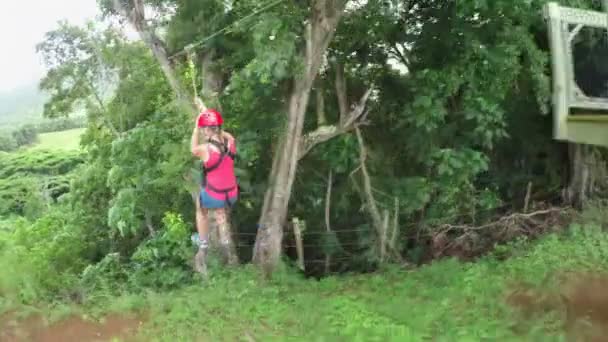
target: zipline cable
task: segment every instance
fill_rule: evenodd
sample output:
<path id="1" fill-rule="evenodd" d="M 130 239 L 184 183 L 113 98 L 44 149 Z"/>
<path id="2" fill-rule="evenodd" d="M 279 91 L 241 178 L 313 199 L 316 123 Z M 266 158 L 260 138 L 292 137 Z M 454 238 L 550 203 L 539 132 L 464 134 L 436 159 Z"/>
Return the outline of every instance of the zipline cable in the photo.
<path id="1" fill-rule="evenodd" d="M 267 10 L 275 6 L 284 1 L 285 0 L 275 0 L 275 1 L 268 3 L 261 8 L 239 19 L 219 30 L 210 35 L 195 43 L 190 44 L 185 47 L 179 52 L 169 57 L 171 59 L 175 58 L 182 55 L 186 54 L 193 49 L 198 46 L 202 45 L 209 40 L 221 34 L 227 32 L 231 28 L 236 25 L 246 20 Z"/>

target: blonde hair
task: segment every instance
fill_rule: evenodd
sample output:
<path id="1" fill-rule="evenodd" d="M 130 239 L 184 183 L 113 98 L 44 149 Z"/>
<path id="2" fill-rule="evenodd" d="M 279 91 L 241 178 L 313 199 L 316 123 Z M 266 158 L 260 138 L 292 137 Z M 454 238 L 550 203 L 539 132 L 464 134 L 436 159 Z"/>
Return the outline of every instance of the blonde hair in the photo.
<path id="1" fill-rule="evenodd" d="M 211 140 L 211 138 L 215 137 L 219 138 L 223 143 L 223 131 L 220 126 L 208 126 L 204 128 L 206 128 L 210 130 L 212 134 L 210 135 L 212 136 L 206 138 L 209 140 Z"/>

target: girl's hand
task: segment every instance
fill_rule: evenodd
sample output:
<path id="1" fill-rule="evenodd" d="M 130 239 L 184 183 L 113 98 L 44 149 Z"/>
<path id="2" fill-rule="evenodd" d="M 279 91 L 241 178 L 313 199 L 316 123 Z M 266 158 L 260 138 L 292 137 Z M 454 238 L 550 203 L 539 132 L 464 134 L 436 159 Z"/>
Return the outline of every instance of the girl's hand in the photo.
<path id="1" fill-rule="evenodd" d="M 197 114 L 194 120 L 194 126 L 195 130 L 199 129 L 198 122 L 199 124 L 199 120 L 201 116 L 200 112 L 198 115 Z"/>
<path id="2" fill-rule="evenodd" d="M 199 111 L 203 111 L 207 108 L 206 107 L 203 102 L 199 97 L 194 97 L 194 102 Z"/>

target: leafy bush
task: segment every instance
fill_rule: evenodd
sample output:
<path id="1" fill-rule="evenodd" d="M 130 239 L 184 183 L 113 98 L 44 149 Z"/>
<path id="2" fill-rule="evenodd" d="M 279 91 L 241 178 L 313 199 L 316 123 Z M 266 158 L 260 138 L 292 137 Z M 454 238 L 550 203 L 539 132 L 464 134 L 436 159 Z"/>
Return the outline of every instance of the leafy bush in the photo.
<path id="1" fill-rule="evenodd" d="M 12 131 L 0 132 L 0 151 L 9 152 L 14 151 L 20 147 L 30 145 L 37 142 L 39 134 L 43 133 L 58 132 L 76 128 L 83 128 L 86 124 L 86 120 L 83 116 L 79 118 L 63 118 L 46 121 L 36 124 L 29 124 Z"/>
<path id="2" fill-rule="evenodd" d="M 9 152 L 14 151 L 18 147 L 16 142 L 12 135 L 4 133 L 0 133 L 0 151 Z"/>
<path id="3" fill-rule="evenodd" d="M 99 262 L 86 268 L 82 275 L 82 289 L 88 293 L 95 293 L 116 294 L 123 290 L 139 292 L 140 288 L 167 289 L 181 287 L 191 283 L 193 277 L 193 273 L 190 261 L 193 255 L 193 251 L 190 240 L 190 234 L 191 228 L 185 224 L 179 215 L 172 213 L 167 213 L 163 219 L 163 228 L 152 237 L 142 242 L 130 256 L 122 256 L 118 253 L 111 253 L 107 255 Z"/>
<path id="4" fill-rule="evenodd" d="M 17 214 L 26 215 L 30 218 L 40 214 L 41 210 L 69 191 L 73 170 L 83 162 L 82 154 L 77 152 L 57 151 L 52 152 L 46 151 L 23 151 L 7 154 L 0 154 L 0 215 Z"/>
<path id="5" fill-rule="evenodd" d="M 30 145 L 36 142 L 37 140 L 38 133 L 34 125 L 25 125 L 20 128 L 12 132 L 13 139 L 14 139 L 17 146 L 25 146 Z"/>
<path id="6" fill-rule="evenodd" d="M 190 237 L 191 228 L 186 225 L 178 215 L 169 212 L 163 219 L 164 229 L 155 236 L 141 244 L 131 257 L 130 263 L 129 282 L 136 287 L 142 286 L 157 289 L 166 289 L 178 287 L 190 283 L 193 274 L 191 264 L 193 253 Z"/>
<path id="7" fill-rule="evenodd" d="M 36 125 L 36 129 L 39 134 L 41 133 L 58 132 L 78 128 L 82 128 L 86 126 L 86 117 L 78 117 L 76 118 L 59 118 L 50 120 L 46 120 Z"/>
<path id="8" fill-rule="evenodd" d="M 75 167 L 83 162 L 83 153 L 75 151 L 21 151 L 16 153 L 0 154 L 0 178 L 6 178 L 17 175 L 21 176 L 26 174 L 41 175 L 62 175 L 72 171 Z"/>
<path id="9" fill-rule="evenodd" d="M 88 265 L 83 271 L 80 277 L 79 287 L 86 300 L 93 294 L 97 295 L 101 294 L 106 295 L 116 295 L 122 292 L 127 279 L 127 273 L 122 264 L 119 253 L 111 253 L 106 255 L 103 259 L 95 264 Z"/>
<path id="10" fill-rule="evenodd" d="M 55 207 L 44 216 L 32 223 L 24 219 L 15 220 L 12 224 L 12 230 L 0 232 L 0 289 L 0 294 L 23 303 L 31 304 L 57 297 L 66 299 L 71 293 L 75 287 L 77 276 L 85 266 L 85 262 L 82 257 L 83 253 L 88 247 L 89 241 L 82 239 L 83 233 L 82 228 L 70 224 L 70 219 L 65 207 Z"/>

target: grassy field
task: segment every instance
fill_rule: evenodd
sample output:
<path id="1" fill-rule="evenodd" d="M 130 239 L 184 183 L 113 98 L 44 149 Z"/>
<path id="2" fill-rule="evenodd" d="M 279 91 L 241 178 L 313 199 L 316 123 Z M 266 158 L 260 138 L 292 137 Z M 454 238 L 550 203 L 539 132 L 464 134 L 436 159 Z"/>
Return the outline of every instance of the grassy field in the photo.
<path id="1" fill-rule="evenodd" d="M 22 150 L 9 153 L 0 152 L 0 221 L 3 215 L 17 214 L 31 217 L 38 217 L 42 210 L 40 206 L 46 201 L 40 195 L 39 189 L 44 186 L 47 195 L 54 199 L 68 192 L 72 176 L 71 172 L 83 162 L 84 158 L 79 150 Z M 3 248 L 0 243 L 0 251 Z"/>
<path id="2" fill-rule="evenodd" d="M 549 235 L 537 243 L 516 243 L 474 263 L 464 263 L 453 260 L 443 260 L 416 270 L 406 270 L 395 267 L 374 274 L 330 277 L 322 280 L 304 279 L 290 272 L 281 273 L 273 282 L 262 281 L 249 266 L 229 271 L 216 270 L 209 282 L 164 292 L 144 291 L 123 295 L 97 293 L 91 301 L 79 306 L 61 305 L 52 309 L 42 309 L 41 314 L 54 316 L 61 321 L 38 331 L 42 334 L 52 334 L 55 341 L 75 336 L 73 326 L 83 326 L 82 317 L 108 317 L 89 331 L 101 331 L 105 337 L 122 336 L 122 341 L 432 341 L 570 341 L 578 333 L 605 336 L 608 321 L 602 315 L 608 308 L 608 300 L 604 290 L 608 282 L 584 281 L 576 286 L 576 280 L 586 279 L 579 275 L 587 271 L 600 275 L 608 269 L 608 235 L 599 228 L 591 226 L 575 227 L 565 234 Z M 563 292 L 567 283 L 573 285 L 570 292 Z M 582 325 L 576 330 L 578 320 L 591 322 Z M 125 326 L 136 331 L 125 333 Z M 592 341 L 579 335 L 580 341 Z M 567 277 L 570 271 L 577 271 L 573 276 Z"/>
<path id="3" fill-rule="evenodd" d="M 29 149 L 36 150 L 75 150 L 79 149 L 79 145 L 80 137 L 85 130 L 84 128 L 79 128 L 58 132 L 44 133 L 39 135 L 39 140 L 38 144 L 34 145 Z"/>

